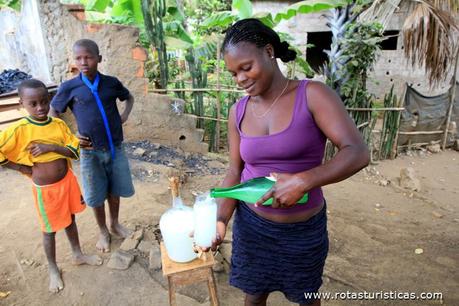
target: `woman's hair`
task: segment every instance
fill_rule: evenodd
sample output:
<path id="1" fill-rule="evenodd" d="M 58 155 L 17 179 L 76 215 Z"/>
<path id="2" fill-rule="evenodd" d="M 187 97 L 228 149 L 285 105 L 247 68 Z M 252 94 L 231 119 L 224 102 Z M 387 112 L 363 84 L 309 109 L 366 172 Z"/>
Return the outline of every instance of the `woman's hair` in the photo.
<path id="1" fill-rule="evenodd" d="M 224 53 L 228 46 L 234 46 L 241 42 L 247 42 L 255 44 L 258 48 L 262 48 L 269 44 L 273 45 L 274 51 L 274 56 L 281 59 L 284 62 L 288 62 L 294 60 L 296 57 L 296 51 L 289 49 L 290 45 L 286 41 L 281 42 L 278 34 L 274 30 L 263 24 L 260 20 L 251 18 L 238 21 L 226 30 L 226 34 L 222 46 L 222 53 Z"/>

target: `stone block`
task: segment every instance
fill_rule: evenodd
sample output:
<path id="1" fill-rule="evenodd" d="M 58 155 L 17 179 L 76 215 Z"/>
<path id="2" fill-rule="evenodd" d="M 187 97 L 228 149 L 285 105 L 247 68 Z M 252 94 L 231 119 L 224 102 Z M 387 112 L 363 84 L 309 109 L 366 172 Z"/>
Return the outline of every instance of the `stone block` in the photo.
<path id="1" fill-rule="evenodd" d="M 103 27 L 103 25 L 99 24 L 87 24 L 86 27 L 86 31 L 89 33 L 94 33 L 100 31 Z"/>
<path id="2" fill-rule="evenodd" d="M 120 270 L 124 270 L 128 269 L 134 260 L 134 255 L 120 250 L 116 250 L 111 256 L 107 265 L 108 268 L 113 269 Z"/>
<path id="3" fill-rule="evenodd" d="M 143 229 L 142 228 L 138 230 L 131 234 L 130 238 L 138 241 L 142 240 L 144 233 Z"/>
<path id="4" fill-rule="evenodd" d="M 144 77 L 145 73 L 144 68 L 144 63 L 142 62 L 139 63 L 139 68 L 136 73 L 136 77 Z"/>
<path id="5" fill-rule="evenodd" d="M 400 171 L 400 177 L 399 182 L 401 187 L 409 190 L 416 191 L 420 191 L 421 189 L 420 183 L 419 179 L 416 178 L 414 169 L 410 167 L 406 168 L 402 168 Z"/>
<path id="6" fill-rule="evenodd" d="M 428 146 L 427 145 L 427 150 L 432 153 L 437 153 L 441 152 L 441 148 L 440 144 L 432 144 Z"/>
<path id="7" fill-rule="evenodd" d="M 150 241 L 146 241 L 145 240 L 141 241 L 137 247 L 137 248 L 140 252 L 142 254 L 146 256 L 148 256 L 153 246 L 153 245 Z"/>
<path id="8" fill-rule="evenodd" d="M 146 61 L 147 59 L 147 54 L 145 49 L 141 47 L 137 47 L 132 49 L 132 58 L 135 60 L 142 61 Z"/>
<path id="9" fill-rule="evenodd" d="M 127 251 L 129 251 L 134 250 L 137 246 L 139 242 L 139 241 L 134 239 L 128 238 L 126 238 L 122 243 L 120 246 L 120 250 Z"/>
<path id="10" fill-rule="evenodd" d="M 145 154 L 146 150 L 142 148 L 137 148 L 133 151 L 133 155 L 139 157 L 143 156 Z"/>
<path id="11" fill-rule="evenodd" d="M 149 269 L 159 271 L 157 270 L 161 270 L 162 266 L 161 259 L 161 254 L 159 245 L 156 244 L 152 246 L 151 250 L 150 248 L 149 261 Z"/>

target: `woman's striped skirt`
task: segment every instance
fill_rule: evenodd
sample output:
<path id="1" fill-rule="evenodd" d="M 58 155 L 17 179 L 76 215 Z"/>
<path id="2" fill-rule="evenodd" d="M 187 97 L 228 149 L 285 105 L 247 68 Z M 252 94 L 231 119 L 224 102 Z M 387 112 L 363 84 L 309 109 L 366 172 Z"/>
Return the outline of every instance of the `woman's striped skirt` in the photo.
<path id="1" fill-rule="evenodd" d="M 303 304 L 309 304 L 315 300 L 305 299 L 305 292 L 317 292 L 322 283 L 322 276 L 329 245 L 327 229 L 327 219 L 325 206 L 321 211 L 306 221 L 295 223 L 278 223 L 267 220 L 257 215 L 244 203 L 240 202 L 236 210 L 233 226 L 233 242 L 231 264 L 230 284 L 251 295 L 270 293 L 274 291 L 280 291 L 292 302 Z"/>

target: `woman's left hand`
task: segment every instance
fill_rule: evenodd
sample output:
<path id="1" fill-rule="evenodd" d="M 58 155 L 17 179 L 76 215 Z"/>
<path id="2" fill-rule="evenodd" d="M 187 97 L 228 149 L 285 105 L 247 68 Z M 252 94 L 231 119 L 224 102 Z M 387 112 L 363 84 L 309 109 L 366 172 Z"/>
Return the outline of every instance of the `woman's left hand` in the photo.
<path id="1" fill-rule="evenodd" d="M 260 206 L 266 201 L 272 197 L 273 201 L 271 207 L 276 208 L 287 208 L 292 206 L 296 204 L 303 196 L 307 192 L 304 180 L 296 174 L 281 173 L 283 174 L 275 173 L 270 173 L 276 180 L 276 182 L 271 189 L 262 196 L 255 204 L 255 206 Z"/>

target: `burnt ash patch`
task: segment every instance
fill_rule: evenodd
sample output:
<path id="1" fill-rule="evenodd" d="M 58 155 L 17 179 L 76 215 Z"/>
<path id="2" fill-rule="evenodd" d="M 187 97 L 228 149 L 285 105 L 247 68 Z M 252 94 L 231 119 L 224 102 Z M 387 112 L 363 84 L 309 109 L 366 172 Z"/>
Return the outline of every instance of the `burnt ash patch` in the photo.
<path id="1" fill-rule="evenodd" d="M 204 155 L 196 153 L 186 153 L 180 150 L 167 146 L 147 141 L 141 141 L 139 142 L 126 142 L 125 147 L 128 157 L 135 160 L 139 160 L 155 164 L 159 164 L 178 169 L 180 168 L 186 172 L 191 172 L 202 175 L 215 174 L 221 174 L 225 172 L 226 168 L 216 167 L 209 164 L 213 159 Z M 143 154 L 135 153 L 135 151 L 140 148 L 144 150 Z"/>

